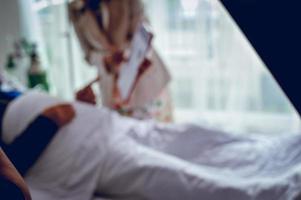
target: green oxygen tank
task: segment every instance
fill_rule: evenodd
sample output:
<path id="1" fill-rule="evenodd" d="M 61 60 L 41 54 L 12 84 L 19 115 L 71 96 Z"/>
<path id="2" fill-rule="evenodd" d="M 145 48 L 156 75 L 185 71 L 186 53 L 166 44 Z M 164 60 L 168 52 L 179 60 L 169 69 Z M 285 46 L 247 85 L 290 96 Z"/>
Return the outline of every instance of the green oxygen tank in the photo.
<path id="1" fill-rule="evenodd" d="M 30 57 L 30 65 L 28 73 L 28 84 L 29 88 L 39 87 L 40 88 L 46 91 L 49 91 L 49 85 L 47 79 L 47 74 L 45 70 L 41 67 L 40 60 L 36 49 L 36 45 L 33 45 L 32 51 Z"/>
<path id="2" fill-rule="evenodd" d="M 12 70 L 16 68 L 16 65 L 13 54 L 9 54 L 7 57 L 6 68 L 8 70 Z"/>

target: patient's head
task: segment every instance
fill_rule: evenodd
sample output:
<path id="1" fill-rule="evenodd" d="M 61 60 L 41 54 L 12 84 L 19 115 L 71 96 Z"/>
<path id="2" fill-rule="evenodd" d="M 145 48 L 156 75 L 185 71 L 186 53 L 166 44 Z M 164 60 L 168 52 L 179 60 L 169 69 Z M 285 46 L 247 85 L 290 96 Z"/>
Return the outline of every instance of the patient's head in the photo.
<path id="1" fill-rule="evenodd" d="M 30 194 L 28 189 L 24 181 L 15 168 L 0 148 L 0 199 L 15 200 L 31 200 Z"/>

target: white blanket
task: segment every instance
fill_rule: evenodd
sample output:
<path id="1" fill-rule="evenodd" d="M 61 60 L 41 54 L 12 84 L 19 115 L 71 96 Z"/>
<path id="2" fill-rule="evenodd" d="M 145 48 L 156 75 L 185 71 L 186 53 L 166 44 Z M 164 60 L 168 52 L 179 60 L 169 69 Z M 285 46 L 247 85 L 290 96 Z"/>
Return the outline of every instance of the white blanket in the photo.
<path id="1" fill-rule="evenodd" d="M 62 199 L 83 200 L 91 200 L 94 192 L 102 193 L 117 199 L 124 199 L 179 200 L 186 199 L 197 200 L 201 199 L 210 200 L 250 200 L 286 200 L 294 199 L 301 191 L 301 135 L 285 136 L 275 138 L 260 136 L 237 136 L 192 125 L 161 125 L 150 121 L 142 122 L 122 117 L 105 109 L 100 109 L 80 103 L 73 103 L 77 113 L 76 119 L 70 124 L 59 131 L 59 132 L 38 161 L 28 174 L 26 178 L 31 190 L 34 200 L 58 200 Z M 48 106 L 57 104 L 60 100 L 38 93 L 29 93 L 14 101 L 9 107 L 4 119 L 4 140 L 10 142 L 39 113 Z"/>

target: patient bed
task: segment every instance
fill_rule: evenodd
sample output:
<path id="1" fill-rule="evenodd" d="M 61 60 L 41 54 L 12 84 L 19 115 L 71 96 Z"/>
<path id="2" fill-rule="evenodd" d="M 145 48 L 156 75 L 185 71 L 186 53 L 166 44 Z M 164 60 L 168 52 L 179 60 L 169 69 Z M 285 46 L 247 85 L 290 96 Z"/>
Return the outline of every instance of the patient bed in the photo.
<path id="1" fill-rule="evenodd" d="M 158 124 L 152 121 L 139 122 L 135 120 L 123 117 L 106 109 L 98 109 L 83 104 L 75 103 L 78 117 L 71 125 L 62 130 L 58 137 L 52 143 L 47 151 L 26 178 L 35 199 L 52 200 L 57 193 L 61 195 L 54 198 L 58 200 L 84 200 L 78 194 L 90 196 L 96 183 L 100 181 L 101 189 L 118 192 L 118 199 L 122 199 L 122 192 L 135 191 L 135 190 L 145 192 L 151 200 L 184 199 L 202 199 L 211 200 L 222 199 L 231 200 L 235 199 L 248 200 L 288 200 L 295 199 L 301 192 L 301 134 L 272 137 L 258 135 L 238 136 L 189 124 L 185 125 L 168 125 Z M 21 109 L 28 109 L 37 113 L 39 107 L 59 102 L 59 100 L 40 94 L 28 94 L 12 108 L 8 115 L 5 132 L 16 133 L 27 125 L 23 120 Z M 37 98 L 37 103 L 33 107 L 31 98 Z M 12 125 L 9 121 L 9 118 L 15 118 Z M 7 141 L 12 140 L 11 136 L 7 136 Z M 125 197 L 131 200 L 142 199 Z M 71 166 L 78 171 L 70 170 Z M 51 165 L 55 170 L 48 169 Z M 66 199 L 64 195 L 70 195 Z M 84 124 L 89 126 L 83 128 Z"/>

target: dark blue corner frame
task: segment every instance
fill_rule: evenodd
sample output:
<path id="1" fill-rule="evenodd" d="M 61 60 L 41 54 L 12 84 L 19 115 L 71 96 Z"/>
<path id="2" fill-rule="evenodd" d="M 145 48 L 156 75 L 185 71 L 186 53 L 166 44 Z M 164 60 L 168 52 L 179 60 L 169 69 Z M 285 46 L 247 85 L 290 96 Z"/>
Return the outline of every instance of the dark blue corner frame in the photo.
<path id="1" fill-rule="evenodd" d="M 258 54 L 269 69 L 299 113 L 301 113 L 301 11 L 300 0 L 221 0 L 221 1 L 254 47 Z"/>

